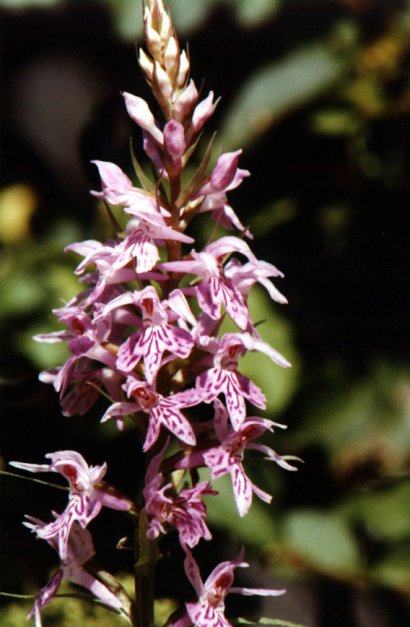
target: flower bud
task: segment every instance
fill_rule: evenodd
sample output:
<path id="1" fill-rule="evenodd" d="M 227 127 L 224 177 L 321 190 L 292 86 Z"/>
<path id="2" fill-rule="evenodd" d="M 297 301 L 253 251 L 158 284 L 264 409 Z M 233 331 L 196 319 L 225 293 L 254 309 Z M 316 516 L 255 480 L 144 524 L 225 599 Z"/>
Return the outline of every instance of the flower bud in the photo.
<path id="1" fill-rule="evenodd" d="M 180 54 L 179 65 L 179 69 L 177 79 L 177 83 L 178 87 L 183 87 L 185 84 L 188 76 L 190 64 L 184 49 Z"/>
<path id="2" fill-rule="evenodd" d="M 159 150 L 155 141 L 153 141 L 152 136 L 145 131 L 143 131 L 143 148 L 148 157 L 150 158 L 159 172 L 164 172 L 164 165 L 161 154 Z"/>
<path id="3" fill-rule="evenodd" d="M 208 119 L 213 113 L 216 105 L 213 102 L 214 93 L 211 91 L 206 98 L 199 103 L 195 108 L 192 118 L 191 128 L 192 128 L 194 132 L 198 132 L 201 130 Z"/>
<path id="4" fill-rule="evenodd" d="M 178 72 L 179 54 L 179 47 L 177 41 L 175 37 L 171 37 L 167 43 L 164 53 L 164 61 L 165 69 L 170 76 L 172 82 L 174 82 Z"/>
<path id="5" fill-rule="evenodd" d="M 198 99 L 198 94 L 197 90 L 193 81 L 191 80 L 187 86 L 181 92 L 173 105 L 173 115 L 176 120 L 181 121 L 187 116 L 191 113 Z"/>
<path id="6" fill-rule="evenodd" d="M 160 36 L 156 30 L 152 27 L 150 19 L 145 21 L 145 30 L 144 28 L 146 42 L 148 47 L 149 51 L 154 59 L 161 60 L 162 50 L 162 41 Z"/>
<path id="7" fill-rule="evenodd" d="M 157 61 L 155 61 L 154 70 L 154 78 L 164 99 L 168 102 L 171 98 L 172 92 L 172 87 L 169 76 L 166 72 Z"/>
<path id="8" fill-rule="evenodd" d="M 181 158 L 185 151 L 186 147 L 184 131 L 183 125 L 172 118 L 164 127 L 164 143 L 167 151 L 173 159 L 177 159 Z"/>
<path id="9" fill-rule="evenodd" d="M 169 15 L 167 11 L 162 7 L 161 17 L 162 17 L 160 32 L 161 39 L 164 43 L 168 41 L 173 35 L 173 28 L 171 20 Z"/>
<path id="10" fill-rule="evenodd" d="M 213 189 L 216 192 L 224 190 L 230 185 L 236 173 L 239 157 L 242 151 L 238 150 L 233 152 L 223 154 L 219 157 L 215 166 L 212 172 L 210 182 Z"/>
<path id="11" fill-rule="evenodd" d="M 133 120 L 135 122 L 143 129 L 150 133 L 157 142 L 162 145 L 163 143 L 163 135 L 159 128 L 156 125 L 154 117 L 147 103 L 141 98 L 125 92 L 123 94 L 128 113 Z"/>
<path id="12" fill-rule="evenodd" d="M 150 57 L 146 54 L 142 48 L 140 48 L 139 53 L 138 61 L 141 68 L 145 75 L 149 81 L 152 81 L 153 71 L 153 63 Z"/>

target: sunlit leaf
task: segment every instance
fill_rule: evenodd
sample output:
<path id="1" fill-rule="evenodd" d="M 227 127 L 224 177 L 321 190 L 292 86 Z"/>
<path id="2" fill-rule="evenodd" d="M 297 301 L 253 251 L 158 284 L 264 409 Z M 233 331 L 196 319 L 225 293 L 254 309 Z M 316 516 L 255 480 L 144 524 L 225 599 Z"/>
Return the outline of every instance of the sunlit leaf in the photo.
<path id="1" fill-rule="evenodd" d="M 360 128 L 360 120 L 353 111 L 346 109 L 329 109 L 329 110 L 316 111 L 311 120 L 311 126 L 314 131 L 321 134 L 331 136 L 350 136 L 358 132 Z"/>
<path id="2" fill-rule="evenodd" d="M 376 490 L 370 494 L 363 494 L 351 500 L 345 509 L 353 521 L 359 522 L 365 526 L 368 532 L 375 538 L 379 540 L 386 540 L 395 541 L 403 539 L 410 539 L 410 483 L 407 481 L 403 481 L 397 485 L 381 490 Z"/>
<path id="3" fill-rule="evenodd" d="M 284 532 L 283 541 L 286 548 L 306 566 L 334 576 L 343 576 L 357 571 L 360 566 L 360 557 L 358 549 L 348 524 L 335 514 L 307 509 L 293 512 L 286 517 L 284 523 Z"/>
<path id="4" fill-rule="evenodd" d="M 410 545 L 409 543 L 404 546 L 399 546 L 389 553 L 389 555 L 372 568 L 372 579 L 379 584 L 395 588 L 408 595 L 410 588 Z"/>
<path id="5" fill-rule="evenodd" d="M 244 146 L 263 133 L 279 118 L 312 99 L 335 83 L 340 77 L 345 67 L 345 61 L 329 52 L 324 44 L 317 43 L 292 52 L 281 60 L 270 64 L 254 72 L 248 80 L 241 87 L 232 106 L 226 115 L 225 122 L 220 138 L 225 147 Z"/>
<path id="6" fill-rule="evenodd" d="M 306 627 L 303 625 L 297 624 L 292 622 L 286 621 L 279 619 L 261 618 L 258 620 L 254 620 L 250 621 L 243 618 L 239 618 L 232 621 L 233 625 L 273 625 L 277 627 Z"/>
<path id="7" fill-rule="evenodd" d="M 251 2 L 248 0 L 226 0 L 236 11 L 236 18 L 242 23 L 244 27 L 253 27 L 270 18 L 280 7 L 280 0 L 252 0 Z"/>
<path id="8" fill-rule="evenodd" d="M 43 287 L 36 277 L 30 274 L 23 275 L 14 273 L 2 280 L 0 287 L 0 316 L 6 316 L 21 315 L 25 313 L 31 313 L 34 309 L 42 304 L 43 300 L 44 291 Z"/>
<path id="9" fill-rule="evenodd" d="M 60 0 L 0 0 L 0 7 L 8 9 L 18 9 L 41 8 L 49 8 L 63 2 Z"/>
<path id="10" fill-rule="evenodd" d="M 312 396 L 311 406 L 305 415 L 305 420 L 298 430 L 297 439 L 302 444 L 322 444 L 331 456 L 334 469 L 340 473 L 350 472 L 355 466 L 373 459 L 392 471 L 398 471 L 405 466 L 409 457 L 410 445 L 410 432 L 408 427 L 410 414 L 409 398 L 410 386 L 410 377 L 406 368 L 387 362 L 376 366 L 367 377 L 349 385 L 340 378 L 337 388 L 331 389 L 329 385 L 324 386 L 321 394 Z"/>

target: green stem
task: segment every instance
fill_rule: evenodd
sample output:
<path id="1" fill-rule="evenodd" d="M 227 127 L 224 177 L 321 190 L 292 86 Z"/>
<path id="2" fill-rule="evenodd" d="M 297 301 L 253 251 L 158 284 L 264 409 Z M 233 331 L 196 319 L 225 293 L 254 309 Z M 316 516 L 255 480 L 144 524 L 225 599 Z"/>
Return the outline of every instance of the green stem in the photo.
<path id="1" fill-rule="evenodd" d="M 170 203 L 171 217 L 170 219 L 172 228 L 179 231 L 180 225 L 180 221 L 179 208 L 177 204 L 177 199 L 179 195 L 181 187 L 181 177 L 179 173 L 175 172 L 172 170 L 168 170 L 170 190 Z M 168 261 L 180 260 L 181 256 L 181 243 L 176 240 L 170 240 L 167 242 L 168 254 Z"/>
<path id="2" fill-rule="evenodd" d="M 136 523 L 135 536 L 135 585 L 136 607 L 136 627 L 154 627 L 154 579 L 155 567 L 158 556 L 158 551 L 155 542 L 150 541 L 147 536 L 147 517 L 143 509 Z"/>
<path id="3" fill-rule="evenodd" d="M 63 486 L 49 482 L 43 480 L 35 479 L 29 476 L 24 476 L 13 473 L 6 471 L 0 470 L 0 475 L 10 476 L 15 478 L 32 482 L 50 487 L 61 490 L 65 491 L 69 491 L 69 487 Z"/>

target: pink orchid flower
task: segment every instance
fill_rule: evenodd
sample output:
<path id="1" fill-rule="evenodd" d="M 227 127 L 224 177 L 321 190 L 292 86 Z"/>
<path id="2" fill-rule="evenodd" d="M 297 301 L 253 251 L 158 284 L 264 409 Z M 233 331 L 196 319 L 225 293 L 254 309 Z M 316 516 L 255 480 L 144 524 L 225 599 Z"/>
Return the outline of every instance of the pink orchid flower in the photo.
<path id="1" fill-rule="evenodd" d="M 245 242 L 234 236 L 226 236 L 210 244 L 201 252 L 191 251 L 189 259 L 178 261 L 172 261 L 159 264 L 158 268 L 168 271 L 194 274 L 203 279 L 198 286 L 194 288 L 194 292 L 197 297 L 200 308 L 212 318 L 218 320 L 221 316 L 221 305 L 223 305 L 231 318 L 242 330 L 246 329 L 250 323 L 249 313 L 245 302 L 241 294 L 236 289 L 231 280 L 225 276 L 223 264 L 226 256 L 237 252 L 257 261 L 249 247 Z"/>
<path id="2" fill-rule="evenodd" d="M 192 243 L 194 239 L 179 232 L 164 224 L 153 224 L 150 220 L 137 219 L 130 220 L 126 228 L 126 237 L 121 241 L 117 247 L 117 258 L 114 264 L 114 268 L 121 268 L 135 260 L 135 270 L 137 274 L 141 274 L 150 271 L 156 264 L 160 257 L 157 246 L 167 240 L 179 241 L 185 243 Z"/>
<path id="3" fill-rule="evenodd" d="M 131 181 L 126 174 L 122 171 L 120 167 L 113 163 L 97 160 L 91 162 L 96 165 L 100 175 L 102 186 L 102 192 L 92 191 L 91 195 L 105 200 L 109 203 L 114 205 L 133 206 L 138 205 L 142 215 L 150 215 L 154 216 L 159 213 L 156 199 L 151 195 L 143 190 L 133 186 Z"/>
<path id="4" fill-rule="evenodd" d="M 234 496 L 239 515 L 243 517 L 247 514 L 251 506 L 253 492 L 264 502 L 270 503 L 272 497 L 254 484 L 246 474 L 243 465 L 243 461 L 247 450 L 253 450 L 263 453 L 266 459 L 273 461 L 286 470 L 294 471 L 298 469 L 287 462 L 290 460 L 302 461 L 297 457 L 289 456 L 281 456 L 268 446 L 253 441 L 268 431 L 272 432 L 274 427 L 285 428 L 285 426 L 259 417 L 248 417 L 240 426 L 238 430 L 228 429 L 228 413 L 222 402 L 217 399 L 214 402 L 215 413 L 213 423 L 219 444 L 213 446 L 194 451 L 176 463 L 176 469 L 186 469 L 206 466 L 210 468 L 212 480 L 216 479 L 228 473 L 231 477 Z"/>
<path id="5" fill-rule="evenodd" d="M 210 344 L 210 348 L 215 350 L 214 359 L 214 366 L 205 370 L 197 377 L 196 386 L 203 396 L 203 400 L 208 403 L 213 401 L 219 394 L 224 393 L 228 410 L 233 427 L 238 430 L 246 415 L 245 399 L 263 410 L 266 406 L 266 398 L 258 386 L 244 375 L 238 371 L 238 360 L 249 350 L 257 350 L 265 353 L 274 361 L 283 367 L 290 367 L 289 362 L 270 346 L 261 340 L 253 338 L 249 333 L 233 333 L 224 335 L 218 343 Z"/>
<path id="6" fill-rule="evenodd" d="M 174 486 L 171 482 L 162 486 L 164 478 L 160 471 L 160 467 L 164 453 L 169 444 L 169 437 L 164 447 L 151 461 L 146 474 L 144 491 L 145 509 L 150 518 L 147 536 L 152 540 L 156 539 L 161 533 L 166 533 L 165 524 L 175 527 L 179 534 L 180 542 L 192 548 L 202 539 L 210 540 L 212 536 L 205 522 L 207 512 L 206 507 L 201 497 L 208 495 L 217 495 L 216 491 L 211 489 L 210 483 L 206 481 L 197 484 L 190 488 L 183 488 L 177 496 L 166 495 L 165 492 L 172 490 Z"/>
<path id="7" fill-rule="evenodd" d="M 250 175 L 249 171 L 237 168 L 240 155 L 243 151 L 240 149 L 230 153 L 225 153 L 220 156 L 208 180 L 200 189 L 197 194 L 199 196 L 228 191 L 240 185 L 243 179 L 244 178 Z"/>
<path id="8" fill-rule="evenodd" d="M 133 504 L 126 498 L 117 496 L 109 491 L 102 481 L 107 471 L 106 463 L 100 466 L 88 466 L 82 455 L 75 451 L 66 450 L 47 454 L 46 458 L 51 460 L 51 464 L 33 464 L 13 461 L 9 463 L 14 467 L 31 472 L 55 472 L 63 475 L 69 484 L 69 499 L 67 507 L 55 520 L 38 530 L 38 536 L 47 540 L 57 538 L 59 556 L 63 560 L 67 559 L 68 545 L 68 540 L 72 526 L 77 521 L 83 529 L 97 516 L 103 506 L 116 510 L 129 511 Z"/>
<path id="9" fill-rule="evenodd" d="M 210 627 L 232 627 L 230 623 L 225 616 L 225 597 L 230 593 L 236 593 L 245 595 L 276 596 L 283 594 L 285 590 L 264 589 L 240 587 L 232 587 L 235 569 L 250 566 L 243 560 L 244 553 L 242 549 L 236 560 L 222 562 L 213 570 L 204 583 L 201 578 L 198 566 L 187 546 L 183 546 L 186 556 L 184 562 L 185 572 L 196 592 L 198 601 L 186 603 L 187 612 L 193 624 Z"/>
<path id="10" fill-rule="evenodd" d="M 141 328 L 129 337 L 120 347 L 117 358 L 117 366 L 121 371 L 128 372 L 132 371 L 142 358 L 144 362 L 145 376 L 149 382 L 153 382 L 161 365 L 163 355 L 165 351 L 182 358 L 187 357 L 193 348 L 194 342 L 192 336 L 188 331 L 168 322 L 169 318 L 168 309 L 173 306 L 171 301 L 162 304 L 153 286 L 148 286 L 139 292 L 129 292 L 111 301 L 104 310 L 107 313 L 119 307 L 124 307 L 128 305 L 135 305 L 141 310 L 142 316 Z M 187 302 L 186 304 L 187 311 L 189 308 Z"/>
<path id="11" fill-rule="evenodd" d="M 252 492 L 265 502 L 270 503 L 272 498 L 269 494 L 262 490 L 253 483 L 246 474 L 243 465 L 243 461 L 246 450 L 257 450 L 286 470 L 297 471 L 296 467 L 290 464 L 285 460 L 297 458 L 282 457 L 269 447 L 262 444 L 252 442 L 268 431 L 272 431 L 274 427 L 286 428 L 284 426 L 266 419 L 255 417 L 250 417 L 245 420 L 238 431 L 228 430 L 228 413 L 220 401 L 215 401 L 215 413 L 214 424 L 217 436 L 220 442 L 218 446 L 208 449 L 203 455 L 204 462 L 211 470 L 211 479 L 216 479 L 227 473 L 231 474 L 232 486 L 238 513 L 242 517 L 248 513 L 252 503 Z"/>
<path id="12" fill-rule="evenodd" d="M 267 291 L 272 299 L 281 304 L 286 304 L 287 300 L 272 283 L 268 277 L 278 277 L 282 278 L 284 275 L 274 265 L 264 261 L 251 259 L 248 263 L 242 264 L 236 259 L 229 260 L 225 267 L 226 276 L 230 278 L 235 287 L 245 298 L 254 284 L 258 281 Z"/>
<path id="13" fill-rule="evenodd" d="M 95 555 L 95 551 L 91 535 L 88 530 L 83 528 L 76 521 L 72 526 L 68 537 L 66 558 L 61 559 L 60 567 L 37 595 L 33 606 L 27 618 L 34 617 L 36 627 L 42 627 L 41 610 L 51 603 L 57 592 L 62 580 L 64 579 L 88 589 L 92 594 L 106 605 L 120 611 L 122 605 L 119 599 L 102 583 L 87 571 L 84 565 Z M 37 537 L 42 537 L 42 531 L 48 524 L 36 518 L 27 516 L 28 522 L 22 523 L 37 535 Z M 51 537 L 46 540 L 58 553 L 59 547 L 55 537 Z"/>
<path id="14" fill-rule="evenodd" d="M 149 416 L 148 428 L 143 448 L 144 452 L 149 450 L 157 440 L 162 425 L 187 445 L 196 445 L 196 439 L 194 431 L 189 421 L 180 410 L 201 403 L 201 398 L 195 389 L 190 389 L 165 397 L 155 391 L 154 387 L 147 383 L 130 377 L 124 387 L 128 397 L 132 398 L 132 402 L 116 402 L 107 409 L 100 422 L 104 422 L 113 417 L 117 420 L 117 425 L 125 416 L 142 411 Z"/>

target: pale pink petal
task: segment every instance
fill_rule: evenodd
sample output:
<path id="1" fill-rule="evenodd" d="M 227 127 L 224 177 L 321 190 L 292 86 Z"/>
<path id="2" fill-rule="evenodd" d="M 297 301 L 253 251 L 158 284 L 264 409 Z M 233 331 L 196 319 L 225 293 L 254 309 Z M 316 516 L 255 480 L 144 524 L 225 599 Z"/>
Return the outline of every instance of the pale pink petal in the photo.
<path id="1" fill-rule="evenodd" d="M 236 503 L 239 514 L 242 517 L 248 513 L 252 502 L 252 484 L 245 474 L 241 465 L 235 464 L 231 470 L 232 484 Z"/>
<path id="2" fill-rule="evenodd" d="M 173 104 L 172 111 L 174 118 L 181 122 L 183 121 L 185 117 L 189 115 L 195 106 L 198 100 L 198 92 L 194 83 L 192 79 L 188 84 L 181 92 L 178 96 L 176 100 Z"/>
<path id="3" fill-rule="evenodd" d="M 143 129 L 150 133 L 150 134 L 161 146 L 163 143 L 163 134 L 157 126 L 153 115 L 147 103 L 141 98 L 124 91 L 123 95 L 128 113 L 133 120 L 135 122 Z"/>
<path id="4" fill-rule="evenodd" d="M 196 106 L 192 116 L 191 127 L 195 133 L 199 132 L 202 129 L 206 122 L 213 113 L 215 109 L 216 104 L 213 103 L 214 93 L 211 91 L 205 99 L 204 99 Z"/>

